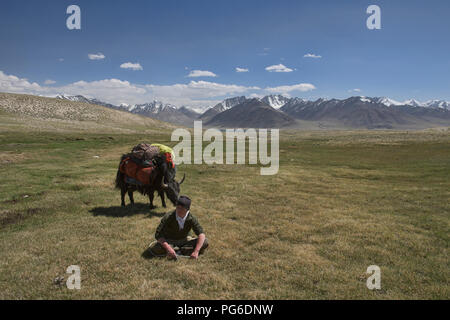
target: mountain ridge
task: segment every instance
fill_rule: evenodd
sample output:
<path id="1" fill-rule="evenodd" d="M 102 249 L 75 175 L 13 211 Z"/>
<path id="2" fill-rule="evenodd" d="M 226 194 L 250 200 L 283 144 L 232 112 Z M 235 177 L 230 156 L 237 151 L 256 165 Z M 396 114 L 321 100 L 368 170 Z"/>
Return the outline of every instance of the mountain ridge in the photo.
<path id="1" fill-rule="evenodd" d="M 385 97 L 354 96 L 344 99 L 332 99 L 320 98 L 316 100 L 309 100 L 296 97 L 288 97 L 281 95 L 268 95 L 263 97 L 249 98 L 245 96 L 238 96 L 226 99 L 207 109 L 203 113 L 199 113 L 186 106 L 178 107 L 172 104 L 155 100 L 148 103 L 130 105 L 126 104 L 115 106 L 96 99 L 87 98 L 80 95 L 73 96 L 59 95 L 56 98 L 102 105 L 108 107 L 180 125 L 192 126 L 194 120 L 202 120 L 206 125 L 229 126 L 237 127 L 245 124 L 248 128 L 252 123 L 256 126 L 268 126 L 293 127 L 295 122 L 308 121 L 306 122 L 334 123 L 340 127 L 373 129 L 382 128 L 390 129 L 400 127 L 423 127 L 441 125 L 448 125 L 450 121 L 450 103 L 443 100 L 430 100 L 426 102 L 422 102 L 412 99 L 401 102 Z M 227 112 L 240 105 L 251 106 L 255 120 L 240 107 L 239 111 Z M 257 115 L 256 112 L 263 112 L 263 115 Z M 284 114 L 272 112 L 276 110 Z M 242 119 L 246 119 L 246 123 L 242 123 Z M 267 106 L 274 110 L 269 110 Z"/>

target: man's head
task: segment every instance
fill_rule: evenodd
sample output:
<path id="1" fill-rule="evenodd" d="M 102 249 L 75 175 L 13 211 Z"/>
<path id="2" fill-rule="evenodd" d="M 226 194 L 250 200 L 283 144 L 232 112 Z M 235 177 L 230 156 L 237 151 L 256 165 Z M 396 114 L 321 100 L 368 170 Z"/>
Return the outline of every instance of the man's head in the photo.
<path id="1" fill-rule="evenodd" d="M 182 195 L 177 199 L 176 212 L 178 216 L 184 217 L 189 209 L 190 209 L 191 201 L 191 200 L 188 196 Z"/>

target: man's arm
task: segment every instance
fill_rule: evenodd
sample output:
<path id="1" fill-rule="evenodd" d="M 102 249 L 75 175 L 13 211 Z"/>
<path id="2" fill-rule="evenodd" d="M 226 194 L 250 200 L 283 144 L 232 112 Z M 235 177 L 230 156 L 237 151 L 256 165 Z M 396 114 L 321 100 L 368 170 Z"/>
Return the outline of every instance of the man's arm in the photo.
<path id="1" fill-rule="evenodd" d="M 202 227 L 198 221 L 199 220 L 195 217 L 193 217 L 193 221 L 192 228 L 196 235 L 198 236 L 203 233 L 204 233 L 204 231 Z"/>
<path id="2" fill-rule="evenodd" d="M 197 259 L 198 257 L 199 252 L 202 247 L 204 243 L 205 239 L 206 238 L 204 233 L 200 233 L 202 234 L 199 234 L 196 246 L 192 254 L 191 255 L 192 258 Z"/>
<path id="3" fill-rule="evenodd" d="M 158 241 L 170 256 L 175 257 L 176 255 L 175 251 L 173 249 L 168 243 L 164 237 L 163 235 L 163 231 L 168 219 L 168 215 L 167 215 L 162 218 L 160 223 L 156 230 L 155 235 L 156 240 Z"/>
<path id="4" fill-rule="evenodd" d="M 199 252 L 203 245 L 206 237 L 202 227 L 201 226 L 196 218 L 193 221 L 193 230 L 196 234 L 198 237 L 197 243 L 195 248 L 192 254 L 191 253 L 191 258 L 197 259 L 198 257 Z"/>
<path id="5" fill-rule="evenodd" d="M 155 232 L 155 239 L 159 241 L 160 238 L 164 238 L 163 231 L 167 222 L 169 216 L 167 214 L 161 218 L 160 223 L 157 228 Z"/>
<path id="6" fill-rule="evenodd" d="M 162 246 L 166 251 L 168 255 L 172 257 L 176 257 L 176 253 L 173 248 L 169 245 L 165 238 L 162 237 L 157 240 Z"/>

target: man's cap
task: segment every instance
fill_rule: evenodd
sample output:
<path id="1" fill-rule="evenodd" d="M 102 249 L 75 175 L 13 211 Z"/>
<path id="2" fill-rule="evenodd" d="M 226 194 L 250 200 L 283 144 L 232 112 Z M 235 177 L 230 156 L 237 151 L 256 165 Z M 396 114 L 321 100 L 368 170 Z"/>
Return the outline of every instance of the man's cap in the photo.
<path id="1" fill-rule="evenodd" d="M 187 209 L 190 210 L 191 200 L 188 196 L 182 195 L 178 198 L 177 205 L 181 205 Z"/>

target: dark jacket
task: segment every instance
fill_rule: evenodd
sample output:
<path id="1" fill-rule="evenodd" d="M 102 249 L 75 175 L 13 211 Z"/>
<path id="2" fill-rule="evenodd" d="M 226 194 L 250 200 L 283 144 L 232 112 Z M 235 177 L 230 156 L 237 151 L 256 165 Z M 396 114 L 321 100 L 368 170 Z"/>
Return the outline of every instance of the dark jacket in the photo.
<path id="1" fill-rule="evenodd" d="M 176 219 L 176 210 L 172 210 L 174 211 L 168 213 L 162 218 L 160 223 L 155 233 L 155 237 L 157 240 L 161 238 L 177 240 L 185 239 L 188 235 L 191 228 L 197 236 L 202 233 L 204 233 L 203 230 L 196 217 L 195 218 L 190 211 L 186 219 L 184 224 L 184 228 L 180 230 L 178 223 Z"/>

